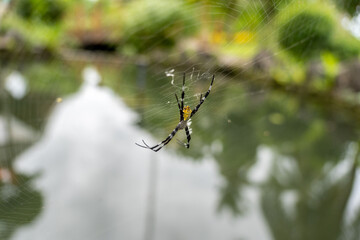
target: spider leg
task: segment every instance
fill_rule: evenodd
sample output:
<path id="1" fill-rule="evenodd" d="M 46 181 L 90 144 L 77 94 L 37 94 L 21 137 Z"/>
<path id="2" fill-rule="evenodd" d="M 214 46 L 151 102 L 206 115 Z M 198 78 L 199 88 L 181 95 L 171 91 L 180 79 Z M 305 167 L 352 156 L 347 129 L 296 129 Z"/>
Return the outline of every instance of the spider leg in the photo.
<path id="1" fill-rule="evenodd" d="M 178 124 L 178 126 L 171 132 L 167 138 L 158 144 L 153 147 L 149 148 L 152 150 L 156 152 L 159 151 L 159 150 L 170 142 L 177 132 L 179 130 L 180 124 Z"/>
<path id="2" fill-rule="evenodd" d="M 185 91 L 185 73 L 184 71 L 183 78 L 182 92 L 181 97 L 181 111 L 184 107 L 184 103 Z"/>
<path id="3" fill-rule="evenodd" d="M 180 122 L 176 127 L 169 135 L 166 139 L 152 147 L 151 147 L 143 140 L 141 141 L 145 144 L 143 145 L 139 145 L 141 144 L 135 143 L 135 144 L 140 147 L 145 148 L 152 150 L 156 152 L 160 150 L 163 147 L 169 143 L 175 135 L 179 129 L 180 127 Z"/>
<path id="4" fill-rule="evenodd" d="M 175 95 L 177 102 L 180 113 L 180 121 L 184 120 L 183 119 L 183 110 L 181 108 L 178 98 L 176 92 Z"/>
<path id="5" fill-rule="evenodd" d="M 148 144 L 146 144 L 146 143 L 143 139 L 142 141 L 148 149 L 149 148 L 150 148 Z"/>
<path id="6" fill-rule="evenodd" d="M 189 127 L 185 127 L 185 131 L 187 136 L 187 143 L 184 142 L 178 139 L 176 139 L 179 144 L 186 147 L 187 148 L 189 148 L 190 144 L 189 146 L 189 143 L 191 139 L 191 133 Z"/>
<path id="7" fill-rule="evenodd" d="M 139 145 L 141 144 L 135 143 L 135 144 L 140 147 L 152 150 L 156 152 L 158 151 L 169 142 L 169 140 L 167 143 L 163 144 L 162 142 L 152 147 L 151 147 L 143 140 L 141 141 L 145 144 L 143 145 Z"/>
<path id="8" fill-rule="evenodd" d="M 191 135 L 188 125 L 187 127 L 186 125 L 185 130 L 187 137 L 187 144 L 184 146 L 187 148 L 191 147 L 190 146 Z"/>
<path id="9" fill-rule="evenodd" d="M 135 143 L 135 144 L 140 147 L 145 148 L 151 149 L 151 148 L 143 139 L 142 141 L 144 145 L 139 145 L 141 144 Z"/>
<path id="10" fill-rule="evenodd" d="M 193 109 L 195 110 L 192 110 L 190 117 L 190 118 L 195 115 L 195 114 L 199 109 L 200 107 L 203 103 L 210 93 L 215 77 L 215 75 L 213 75 L 211 83 L 208 90 L 205 94 L 200 100 L 199 104 Z"/>
<path id="11" fill-rule="evenodd" d="M 148 147 L 141 145 L 137 143 L 134 143 L 138 146 L 144 148 L 148 148 Z"/>

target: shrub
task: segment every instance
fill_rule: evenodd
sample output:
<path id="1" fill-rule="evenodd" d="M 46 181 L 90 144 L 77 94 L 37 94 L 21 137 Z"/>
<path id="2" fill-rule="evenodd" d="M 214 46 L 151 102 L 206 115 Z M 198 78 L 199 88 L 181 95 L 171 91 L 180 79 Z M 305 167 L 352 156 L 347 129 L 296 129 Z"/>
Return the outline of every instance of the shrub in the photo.
<path id="1" fill-rule="evenodd" d="M 279 42 L 281 46 L 296 57 L 306 60 L 317 55 L 322 51 L 329 48 L 332 34 L 334 30 L 334 23 L 332 17 L 328 14 L 320 9 L 310 9 L 310 10 L 299 12 L 293 17 L 284 22 L 279 29 Z"/>
<path id="2" fill-rule="evenodd" d="M 357 11 L 357 6 L 359 6 L 359 0 L 334 0 L 337 6 L 341 9 L 345 11 L 352 16 L 354 16 Z"/>
<path id="3" fill-rule="evenodd" d="M 346 60 L 358 57 L 360 53 L 360 41 L 354 37 L 348 32 L 343 30 L 344 31 L 337 31 L 336 35 L 334 37 L 331 42 L 330 49 L 338 58 L 342 60 Z"/>
<path id="4" fill-rule="evenodd" d="M 158 47 L 170 47 L 174 45 L 177 40 L 193 29 L 194 23 L 191 12 L 187 9 L 186 13 L 180 2 L 171 0 L 172 1 L 136 1 L 131 5 L 129 7 L 127 21 L 124 28 L 124 42 L 127 46 L 131 46 L 137 53 L 145 52 Z"/>
<path id="5" fill-rule="evenodd" d="M 51 24 L 57 22 L 62 16 L 64 14 L 65 8 L 64 4 L 58 0 L 19 0 L 16 7 L 18 14 L 22 17 L 27 20 L 39 20 L 43 22 Z"/>

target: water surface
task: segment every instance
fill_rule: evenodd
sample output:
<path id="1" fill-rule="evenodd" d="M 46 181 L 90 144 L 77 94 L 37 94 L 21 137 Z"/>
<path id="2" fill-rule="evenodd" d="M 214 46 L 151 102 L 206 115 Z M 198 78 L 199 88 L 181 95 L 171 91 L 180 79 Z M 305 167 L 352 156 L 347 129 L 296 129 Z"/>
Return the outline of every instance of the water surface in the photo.
<path id="1" fill-rule="evenodd" d="M 11 170 L 14 174 L 1 184 L 0 229 L 5 239 L 216 239 L 359 239 L 359 173 L 357 168 L 359 151 L 357 128 L 350 114 L 289 94 L 243 84 L 237 79 L 220 80 L 199 114 L 193 120 L 193 137 L 189 151 L 173 141 L 158 153 L 137 147 L 134 143 L 144 139 L 151 144 L 163 139 L 172 130 L 178 119 L 173 92 L 163 95 L 158 94 L 172 90 L 160 81 L 147 82 L 146 89 L 139 92 L 136 80 L 139 74 L 135 66 L 121 68 L 98 66 L 100 76 L 91 70 L 82 82 L 83 65 L 63 66 L 53 64 L 31 67 L 23 73 L 29 83 L 27 95 L 22 99 L 7 98 L 7 112 L 11 119 L 21 122 L 34 132 L 34 141 L 21 148 L 14 148 L 19 140 L 3 146 L 14 151 L 4 153 Z M 193 89 L 207 89 L 207 83 L 193 82 Z M 159 78 L 148 70 L 148 80 Z M 194 101 L 190 94 L 189 103 Z"/>

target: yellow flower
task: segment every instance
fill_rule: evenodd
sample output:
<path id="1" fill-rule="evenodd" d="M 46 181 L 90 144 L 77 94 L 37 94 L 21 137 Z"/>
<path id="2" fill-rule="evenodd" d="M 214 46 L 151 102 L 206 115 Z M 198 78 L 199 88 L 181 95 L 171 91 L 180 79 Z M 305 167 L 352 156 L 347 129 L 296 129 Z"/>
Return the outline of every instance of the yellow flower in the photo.
<path id="1" fill-rule="evenodd" d="M 213 31 L 212 38 L 212 43 L 219 44 L 226 42 L 226 34 L 224 32 L 220 31 L 215 31 L 214 33 Z"/>
<path id="2" fill-rule="evenodd" d="M 235 32 L 234 38 L 234 42 L 240 44 L 248 43 L 248 42 L 252 41 L 254 37 L 254 33 L 250 31 L 241 31 L 236 33 Z"/>

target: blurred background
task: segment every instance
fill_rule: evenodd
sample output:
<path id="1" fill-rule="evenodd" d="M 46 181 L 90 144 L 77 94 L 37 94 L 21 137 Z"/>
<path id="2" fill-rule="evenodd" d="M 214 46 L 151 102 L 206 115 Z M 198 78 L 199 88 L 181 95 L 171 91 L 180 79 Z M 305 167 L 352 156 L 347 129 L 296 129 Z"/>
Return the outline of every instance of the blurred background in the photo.
<path id="1" fill-rule="evenodd" d="M 325 239 L 360 240 L 360 177 L 359 166 L 360 144 L 359 140 L 360 110 L 360 2 L 356 0 L 110 0 L 0 0 L 0 239 L 24 240 L 29 239 L 87 239 L 215 239 L 285 239 Z M 194 108 L 208 88 L 213 74 L 215 81 L 210 95 L 192 121 L 192 139 L 188 150 L 175 140 L 186 141 L 186 136 L 182 130 L 170 143 L 157 153 L 135 146 L 144 139 L 151 146 L 165 139 L 179 121 L 179 112 L 174 94 L 181 94 L 182 73 L 186 73 L 185 103 Z"/>

